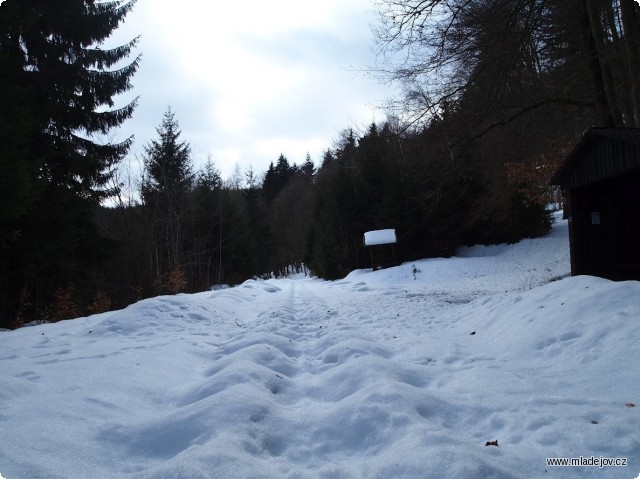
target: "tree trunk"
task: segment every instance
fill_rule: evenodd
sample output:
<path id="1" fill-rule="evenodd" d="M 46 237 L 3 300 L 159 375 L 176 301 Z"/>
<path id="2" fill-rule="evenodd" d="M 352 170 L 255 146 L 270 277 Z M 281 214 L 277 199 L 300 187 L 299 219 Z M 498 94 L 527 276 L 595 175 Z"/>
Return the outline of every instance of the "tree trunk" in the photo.
<path id="1" fill-rule="evenodd" d="M 630 94 L 633 113 L 633 118 L 628 118 L 626 126 L 633 127 L 640 127 L 640 17 L 638 14 L 638 8 L 635 4 L 634 0 L 621 0 L 620 4 L 622 20 L 624 32 L 624 52 L 625 56 L 630 89 Z"/>
<path id="2" fill-rule="evenodd" d="M 618 98 L 615 90 L 613 76 L 607 61 L 605 50 L 605 35 L 604 26 L 601 19 L 600 10 L 598 4 L 598 0 L 587 0 L 587 8 L 592 38 L 594 43 L 597 60 L 600 66 L 602 85 L 608 106 L 609 114 L 611 116 L 612 126 L 624 126 L 622 115 L 620 111 Z"/>
<path id="3" fill-rule="evenodd" d="M 602 66 L 596 45 L 596 41 L 594 35 L 594 28 L 599 28 L 599 25 L 593 25 L 591 20 L 592 16 L 591 14 L 595 7 L 593 0 L 581 0 L 578 2 L 580 7 L 579 14 L 583 36 L 583 41 L 588 68 L 590 72 L 591 79 L 595 104 L 598 118 L 601 126 L 609 127 L 615 124 L 604 83 Z M 595 17 L 597 21 L 597 13 Z"/>

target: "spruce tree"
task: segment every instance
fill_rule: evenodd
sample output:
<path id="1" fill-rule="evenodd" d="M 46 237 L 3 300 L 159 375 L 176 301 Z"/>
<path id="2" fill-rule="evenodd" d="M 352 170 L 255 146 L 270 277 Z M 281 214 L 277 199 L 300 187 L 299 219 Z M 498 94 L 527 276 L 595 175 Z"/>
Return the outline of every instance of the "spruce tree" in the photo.
<path id="1" fill-rule="evenodd" d="M 179 140 L 181 133 L 178 122 L 175 118 L 175 115 L 169 107 L 165 113 L 160 127 L 155 129 L 160 139 L 151 141 L 145 148 L 145 165 L 148 175 L 145 179 L 142 190 L 143 198 L 148 202 L 153 195 L 160 194 L 172 194 L 185 193 L 191 189 L 194 178 L 191 162 L 191 154 L 188 142 Z"/>
<path id="2" fill-rule="evenodd" d="M 259 190 L 254 170 L 251 166 L 245 173 L 246 183 L 246 187 L 243 192 L 245 204 L 246 238 L 244 256 L 244 264 L 241 268 L 247 268 L 243 271 L 250 276 L 261 276 L 270 273 L 269 258 L 273 251 L 273 246 L 271 234 L 266 219 L 266 212 L 264 206 L 260 200 Z"/>
<path id="3" fill-rule="evenodd" d="M 271 163 L 263 181 L 262 188 L 263 195 L 268 205 L 275 199 L 280 192 L 287 184 L 294 171 L 287 159 L 282 153 L 279 157 L 275 166 Z"/>
<path id="4" fill-rule="evenodd" d="M 122 63 L 132 53 L 137 39 L 117 48 L 103 49 L 99 46 L 108 38 L 131 10 L 135 1 L 97 2 L 93 0 L 6 0 L 0 7 L 0 137 L 3 153 L 0 159 L 0 182 L 5 208 L 0 208 L 0 322 L 6 323 L 16 316 L 19 292 L 28 293 L 34 309 L 44 310 L 54 289 L 78 279 L 78 274 L 96 267 L 106 251 L 105 245 L 95 225 L 94 212 L 99 202 L 115 191 L 109 185 L 114 168 L 127 152 L 132 142 L 131 138 L 119 143 L 105 141 L 106 135 L 132 115 L 136 104 L 135 100 L 121 108 L 115 108 L 114 97 L 131 89 L 131 80 L 138 66 L 139 56 L 123 68 Z"/>
<path id="5" fill-rule="evenodd" d="M 313 178 L 316 172 L 315 166 L 311 158 L 309 153 L 307 153 L 305 158 L 305 162 L 301 165 L 300 170 L 302 176 L 308 184 L 313 184 Z"/>
<path id="6" fill-rule="evenodd" d="M 142 187 L 142 198 L 151 215 L 153 243 L 152 260 L 155 264 L 157 277 L 183 265 L 186 258 L 186 232 L 189 206 L 188 197 L 193 187 L 194 178 L 189 144 L 180 140 L 181 130 L 170 107 L 165 113 L 160 127 L 156 129 L 159 139 L 151 141 L 145 148 L 145 174 Z"/>
<path id="7" fill-rule="evenodd" d="M 262 193 L 268 205 L 274 200 L 278 192 L 278 181 L 276 175 L 275 168 L 273 162 L 271 162 L 267 171 L 265 174 L 264 179 L 262 185 Z"/>
<path id="8" fill-rule="evenodd" d="M 228 256 L 228 249 L 225 240 L 228 236 L 230 213 L 227 206 L 228 202 L 222 189 L 222 179 L 211 158 L 209 158 L 203 169 L 198 173 L 194 190 L 193 226 L 194 234 L 194 261 L 190 272 L 196 288 L 201 290 L 210 287 L 215 283 L 222 283 L 223 263 Z"/>

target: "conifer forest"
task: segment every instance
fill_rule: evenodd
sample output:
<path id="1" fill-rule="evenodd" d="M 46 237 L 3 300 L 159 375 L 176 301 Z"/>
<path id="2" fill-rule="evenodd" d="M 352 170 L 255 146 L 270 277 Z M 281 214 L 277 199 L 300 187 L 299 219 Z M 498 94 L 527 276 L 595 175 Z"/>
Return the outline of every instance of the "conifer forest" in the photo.
<path id="1" fill-rule="evenodd" d="M 633 0 L 373 0 L 378 19 L 372 27 L 371 44 L 379 60 L 368 74 L 400 87 L 403 94 L 388 103 L 386 121 L 342 130 L 320 158 L 275 157 L 266 171 L 238 171 L 230 178 L 222 178 L 214 158 L 196 168 L 189 139 L 182 134 L 179 115 L 170 108 L 157 121 L 154 138 L 135 140 L 144 142 L 141 176 L 128 180 L 123 168 L 134 140 L 104 141 L 112 130 L 136 114 L 137 99 L 116 108 L 115 96 L 136 90 L 135 73 L 143 59 L 136 39 L 106 50 L 100 46 L 136 7 L 135 0 L 5 0 L 0 6 L 0 327 L 15 328 L 32 321 L 52 321 L 122 308 L 147 296 L 203 291 L 255 277 L 279 276 L 302 271 L 327 279 L 338 279 L 355 269 L 371 266 L 362 238 L 365 231 L 395 227 L 398 237 L 397 253 L 400 261 L 452 256 L 462 245 L 503 243 L 546 234 L 551 224 L 549 204 L 562 204 L 561 193 L 548 185 L 549 178 L 589 126 L 640 127 L 640 5 Z"/>

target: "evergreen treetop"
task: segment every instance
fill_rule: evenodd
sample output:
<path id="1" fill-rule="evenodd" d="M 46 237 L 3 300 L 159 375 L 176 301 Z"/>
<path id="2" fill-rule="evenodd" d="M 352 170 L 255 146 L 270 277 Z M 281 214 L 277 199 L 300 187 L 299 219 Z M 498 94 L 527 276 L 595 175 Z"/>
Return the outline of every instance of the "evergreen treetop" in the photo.
<path id="1" fill-rule="evenodd" d="M 114 66 L 129 56 L 137 44 L 137 38 L 120 47 L 105 50 L 98 48 L 124 19 L 134 6 L 135 0 L 127 2 L 117 1 L 98 3 L 93 0 L 7 0 L 2 6 L 0 25 L 0 85 L 8 90 L 17 89 L 24 91 L 27 102 L 24 106 L 31 114 L 31 151 L 24 153 L 32 159 L 38 158 L 49 182 L 69 187 L 79 195 L 99 199 L 113 192 L 102 189 L 111 177 L 111 170 L 129 150 L 132 138 L 119 143 L 97 142 L 88 138 L 95 134 L 106 134 L 131 116 L 137 103 L 137 98 L 123 107 L 114 109 L 114 97 L 131 89 L 131 80 L 139 65 L 140 55 L 127 65 L 114 70 Z"/>
<path id="2" fill-rule="evenodd" d="M 148 174 L 143 187 L 143 196 L 148 196 L 151 192 L 176 193 L 188 191 L 193 184 L 194 176 L 191 164 L 191 153 L 190 148 L 186 141 L 180 141 L 181 132 L 174 113 L 169 107 L 163 117 L 161 125 L 155 129 L 160 139 L 151 141 L 145 148 L 146 157 L 145 164 Z"/>

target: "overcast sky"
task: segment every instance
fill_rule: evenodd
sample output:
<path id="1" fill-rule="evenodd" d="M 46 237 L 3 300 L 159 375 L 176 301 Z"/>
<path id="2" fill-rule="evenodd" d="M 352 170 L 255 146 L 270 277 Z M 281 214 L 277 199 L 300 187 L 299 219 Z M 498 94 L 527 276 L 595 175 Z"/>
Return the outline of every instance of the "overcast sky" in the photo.
<path id="1" fill-rule="evenodd" d="M 357 70 L 374 65 L 373 38 L 370 27 L 376 18 L 370 0 L 246 0 L 239 2 L 188 0 L 138 0 L 137 4 L 105 48 L 124 43 L 137 35 L 141 36 L 138 51 L 142 53 L 142 63 L 134 79 L 133 95 L 140 95 L 140 103 L 132 118 L 117 132 L 117 141 L 131 134 L 136 136 L 131 155 L 140 157 L 144 145 L 158 136 L 155 131 L 169 105 L 173 110 L 182 130 L 181 138 L 191 144 L 195 166 L 202 166 L 209 154 L 224 177 L 230 177 L 237 163 L 244 172 L 250 165 L 260 174 L 283 153 L 291 163 L 302 163 L 308 151 L 316 165 L 320 163 L 323 151 L 332 146 L 340 131 L 350 127 L 361 129 L 384 118 L 382 106 L 393 90 Z"/>

